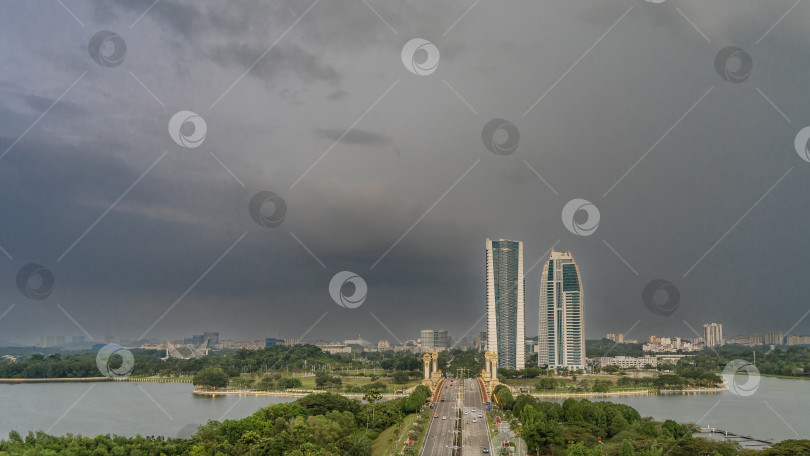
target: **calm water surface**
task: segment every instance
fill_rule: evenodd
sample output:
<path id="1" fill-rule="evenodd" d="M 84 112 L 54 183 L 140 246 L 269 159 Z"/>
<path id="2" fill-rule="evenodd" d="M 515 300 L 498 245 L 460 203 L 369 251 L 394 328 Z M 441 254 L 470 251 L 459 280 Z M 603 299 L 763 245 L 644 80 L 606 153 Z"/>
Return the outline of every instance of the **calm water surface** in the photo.
<path id="1" fill-rule="evenodd" d="M 0 438 L 5 438 L 11 429 L 25 434 L 30 430 L 45 430 L 57 435 L 68 433 L 91 435 L 103 434 L 176 436 L 182 432 L 187 433 L 190 425 L 205 424 L 209 419 L 216 420 L 242 418 L 267 405 L 295 400 L 291 398 L 246 396 L 196 397 L 192 395 L 193 386 L 189 384 L 127 383 L 93 383 L 71 384 L 67 383 L 0 385 Z M 810 437 L 810 380 L 790 380 L 763 377 L 756 393 L 748 397 L 742 397 L 726 392 L 716 394 L 619 397 L 591 400 L 608 400 L 633 406 L 644 416 L 651 416 L 658 420 L 671 419 L 681 422 L 694 422 L 756 437 L 780 440 Z"/>
<path id="2" fill-rule="evenodd" d="M 810 439 L 810 380 L 761 377 L 759 387 L 753 395 L 746 397 L 737 396 L 727 391 L 713 394 L 639 396 L 615 397 L 594 399 L 626 404 L 636 409 L 643 416 L 650 416 L 658 420 L 672 419 L 681 423 L 692 422 L 704 427 L 709 426 L 752 437 L 769 440 Z"/>
<path id="3" fill-rule="evenodd" d="M 6 439 L 10 430 L 17 430 L 23 435 L 32 430 L 50 430 L 49 434 L 60 435 L 68 433 L 87 435 L 114 434 L 127 436 L 142 435 L 159 435 L 175 437 L 182 431 L 187 436 L 193 425 L 203 424 L 210 420 L 232 419 L 245 417 L 270 404 L 292 401 L 296 398 L 244 396 L 197 397 L 192 394 L 193 388 L 192 384 L 164 383 L 105 382 L 99 383 L 0 384 L 0 439 Z"/>

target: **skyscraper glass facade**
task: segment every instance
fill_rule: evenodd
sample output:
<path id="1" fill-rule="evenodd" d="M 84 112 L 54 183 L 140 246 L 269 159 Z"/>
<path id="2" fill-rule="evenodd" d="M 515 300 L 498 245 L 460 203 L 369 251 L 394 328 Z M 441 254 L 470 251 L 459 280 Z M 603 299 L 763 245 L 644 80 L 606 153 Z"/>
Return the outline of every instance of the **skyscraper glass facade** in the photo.
<path id="1" fill-rule="evenodd" d="M 552 249 L 550 257 L 543 269 L 541 276 L 539 331 L 538 343 L 539 347 L 538 365 L 553 368 L 585 369 L 585 343 L 584 300 L 581 288 L 581 279 L 579 270 L 570 252 L 557 252 Z"/>
<path id="2" fill-rule="evenodd" d="M 498 354 L 498 366 L 510 369 L 523 369 L 525 365 L 525 282 L 523 278 L 523 242 L 500 239 L 496 240 L 486 240 L 487 271 L 487 350 Z"/>

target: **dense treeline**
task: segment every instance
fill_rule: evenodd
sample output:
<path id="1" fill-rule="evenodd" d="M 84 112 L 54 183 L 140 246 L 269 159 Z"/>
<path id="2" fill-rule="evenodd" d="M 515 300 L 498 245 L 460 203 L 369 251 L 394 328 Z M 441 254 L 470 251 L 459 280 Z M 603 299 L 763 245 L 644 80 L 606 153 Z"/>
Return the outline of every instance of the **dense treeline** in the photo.
<path id="1" fill-rule="evenodd" d="M 202 427 L 189 439 L 167 439 L 156 437 L 133 437 L 101 436 L 93 438 L 69 435 L 62 437 L 49 436 L 41 432 L 31 433 L 23 439 L 17 432 L 10 433 L 9 440 L 0 442 L 0 455 L 21 455 L 25 454 L 82 456 L 129 455 L 149 456 L 172 455 L 190 456 L 271 455 L 300 456 L 308 455 L 329 456 L 366 456 L 370 454 L 371 441 L 383 430 L 401 421 L 404 416 L 420 409 L 430 395 L 430 389 L 419 385 L 409 397 L 386 402 L 365 403 L 329 393 L 312 394 L 291 403 L 272 405 L 242 419 L 221 422 L 211 421 Z"/>
<path id="2" fill-rule="evenodd" d="M 520 434 L 530 449 L 541 454 L 561 454 L 556 451 L 567 447 L 566 454 L 572 456 L 661 456 L 665 454 L 674 456 L 715 455 L 726 456 L 743 455 L 747 456 L 810 455 L 810 440 L 782 442 L 765 451 L 743 450 L 735 443 L 693 437 L 691 427 L 669 420 L 658 422 L 643 417 L 630 406 L 608 402 L 592 402 L 586 399 L 578 400 L 570 398 L 561 403 L 543 401 L 528 395 L 521 395 L 512 401 L 504 404 L 505 416 L 520 419 L 511 424 L 520 428 Z M 599 439 L 613 443 L 605 447 L 599 446 Z"/>
<path id="3" fill-rule="evenodd" d="M 756 366 L 761 374 L 797 377 L 810 375 L 810 347 L 804 346 L 776 347 L 772 350 L 765 347 L 758 347 L 754 348 L 737 345 L 727 345 L 720 347 L 716 347 L 715 351 L 705 350 L 699 353 L 693 362 L 702 369 L 718 371 L 722 371 L 726 364 L 735 359 L 741 359 L 754 363 L 754 351 L 756 351 Z"/>
<path id="4" fill-rule="evenodd" d="M 636 357 L 643 356 L 644 354 L 641 343 L 633 344 L 623 343 L 617 344 L 613 341 L 606 339 L 602 339 L 600 340 L 586 340 L 586 356 L 592 358 L 606 356 L 632 356 Z"/>
<path id="5" fill-rule="evenodd" d="M 478 375 L 484 367 L 485 358 L 483 353 L 473 350 L 463 351 L 459 349 L 454 349 L 456 350 L 440 352 L 438 359 L 438 365 L 439 369 L 452 375 L 459 376 L 463 375 L 468 378 L 474 377 Z"/>
<path id="6" fill-rule="evenodd" d="M 198 359 L 163 359 L 164 351 L 135 349 L 131 350 L 135 359 L 133 376 L 151 376 L 155 375 L 168 376 L 191 375 L 207 367 L 219 367 L 232 377 L 244 372 L 258 372 L 272 370 L 302 371 L 312 367 L 325 365 L 340 366 L 348 361 L 343 357 L 330 354 L 313 345 L 302 344 L 290 346 L 273 346 L 260 350 L 250 350 L 242 349 L 214 354 Z M 34 354 L 27 358 L 14 361 L 0 361 L 0 378 L 65 378 L 94 377 L 102 375 L 96 365 L 96 351 L 65 355 L 57 353 L 46 356 Z"/>
<path id="7" fill-rule="evenodd" d="M 223 350 L 198 359 L 163 359 L 165 351 L 134 349 L 130 350 L 135 358 L 133 376 L 169 376 L 192 375 L 207 367 L 219 367 L 233 378 L 242 373 L 255 373 L 275 371 L 302 372 L 315 368 L 332 370 L 336 376 L 342 375 L 341 368 L 353 369 L 358 363 L 348 353 L 330 354 L 313 345 L 303 344 L 290 346 L 277 345 L 258 350 Z M 49 355 L 35 354 L 18 358 L 15 362 L 0 359 L 0 378 L 65 378 L 96 377 L 102 375 L 96 365 L 96 350 L 72 354 L 53 353 Z M 378 367 L 399 374 L 397 383 L 405 383 L 407 376 L 417 375 L 422 367 L 422 361 L 410 353 L 371 352 L 361 354 L 360 363 L 367 367 Z"/>

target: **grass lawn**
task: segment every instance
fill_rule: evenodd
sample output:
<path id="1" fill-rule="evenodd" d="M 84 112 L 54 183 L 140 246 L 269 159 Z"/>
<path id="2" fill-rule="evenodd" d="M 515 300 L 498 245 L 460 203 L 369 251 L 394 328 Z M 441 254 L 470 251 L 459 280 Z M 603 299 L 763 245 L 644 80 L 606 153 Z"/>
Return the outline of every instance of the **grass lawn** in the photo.
<path id="1" fill-rule="evenodd" d="M 412 423 L 417 414 L 410 414 L 404 418 L 404 426 L 400 429 L 405 429 L 406 432 L 396 433 L 397 425 L 392 426 L 383 431 L 372 443 L 371 450 L 371 456 L 388 456 L 396 448 L 400 448 L 404 443 L 408 433 L 407 431 Z"/>
<path id="2" fill-rule="evenodd" d="M 539 382 L 542 377 L 536 378 L 504 379 L 503 383 L 513 387 L 529 387 L 533 393 L 569 393 L 568 387 L 574 384 L 570 377 L 550 377 L 557 381 L 561 386 L 551 390 L 539 390 L 535 389 L 535 385 Z M 577 383 L 581 380 L 587 380 L 591 382 L 598 380 L 606 381 L 614 383 L 610 388 L 609 392 L 626 392 L 646 390 L 650 387 L 640 386 L 636 386 L 616 387 L 615 382 L 623 376 L 613 375 L 590 375 L 586 376 L 577 376 Z"/>
<path id="3" fill-rule="evenodd" d="M 417 379 L 411 379 L 405 384 L 396 384 L 392 382 L 391 378 L 379 377 L 376 381 L 381 382 L 388 385 L 388 392 L 392 393 L 395 391 L 410 388 L 421 383 L 421 380 Z M 339 377 L 342 381 L 342 386 L 361 386 L 372 382 L 371 377 Z M 295 376 L 302 381 L 302 388 L 307 389 L 315 389 L 315 376 L 309 376 L 307 377 Z"/>

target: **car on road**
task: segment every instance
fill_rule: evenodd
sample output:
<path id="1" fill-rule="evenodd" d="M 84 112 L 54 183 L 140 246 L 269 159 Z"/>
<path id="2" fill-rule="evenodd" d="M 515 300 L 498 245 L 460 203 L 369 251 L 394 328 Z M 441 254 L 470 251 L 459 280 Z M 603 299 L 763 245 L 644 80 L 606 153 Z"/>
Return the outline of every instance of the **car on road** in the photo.
<path id="1" fill-rule="evenodd" d="M 473 423 L 477 423 L 477 419 L 474 418 L 472 421 Z"/>
<path id="2" fill-rule="evenodd" d="M 476 411 L 476 409 L 474 408 L 472 408 L 472 412 L 475 413 Z"/>
<path id="3" fill-rule="evenodd" d="M 467 415 L 470 413 L 468 411 L 464 411 L 464 414 Z"/>
<path id="4" fill-rule="evenodd" d="M 442 416 L 442 420 L 446 420 L 448 418 L 446 416 Z"/>
<path id="5" fill-rule="evenodd" d="M 481 413 L 479 413 L 478 416 L 478 418 L 483 418 L 483 414 Z"/>
<path id="6" fill-rule="evenodd" d="M 438 414 L 434 414 L 434 418 L 438 418 L 440 416 Z"/>
<path id="7" fill-rule="evenodd" d="M 484 448 L 483 450 L 482 448 L 482 452 L 486 454 L 490 453 L 489 452 L 489 449 L 488 448 Z"/>

